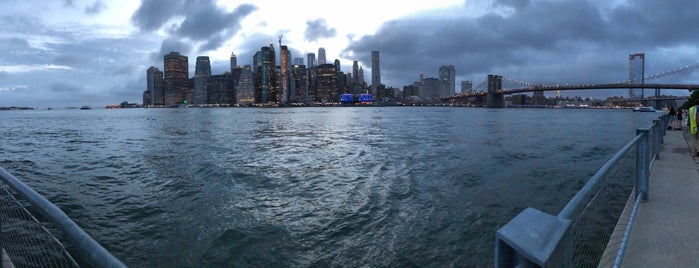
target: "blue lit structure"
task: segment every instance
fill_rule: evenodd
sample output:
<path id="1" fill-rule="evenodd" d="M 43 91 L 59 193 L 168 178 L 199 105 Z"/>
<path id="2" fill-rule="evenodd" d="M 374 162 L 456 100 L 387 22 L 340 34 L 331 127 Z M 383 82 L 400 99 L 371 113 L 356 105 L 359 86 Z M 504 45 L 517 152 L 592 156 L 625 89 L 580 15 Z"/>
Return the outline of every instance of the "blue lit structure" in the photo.
<path id="1" fill-rule="evenodd" d="M 362 103 L 371 103 L 373 101 L 372 96 L 371 94 L 360 94 L 359 97 L 359 102 Z"/>
<path id="2" fill-rule="evenodd" d="M 354 103 L 354 96 L 351 94 L 341 94 L 340 97 L 340 102 L 344 104 L 350 104 Z"/>

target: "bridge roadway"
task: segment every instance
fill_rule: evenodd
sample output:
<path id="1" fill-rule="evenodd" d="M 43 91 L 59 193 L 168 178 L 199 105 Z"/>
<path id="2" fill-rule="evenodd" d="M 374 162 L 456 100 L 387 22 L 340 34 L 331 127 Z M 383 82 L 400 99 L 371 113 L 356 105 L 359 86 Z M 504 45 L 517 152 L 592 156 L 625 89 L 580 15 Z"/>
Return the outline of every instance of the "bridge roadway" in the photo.
<path id="1" fill-rule="evenodd" d="M 631 88 L 636 89 L 685 89 L 691 91 L 699 89 L 699 84 L 636 84 L 614 83 L 609 84 L 594 84 L 572 85 L 538 86 L 510 89 L 498 90 L 497 93 L 505 95 L 541 91 L 551 91 L 584 90 L 596 89 L 600 90 L 609 89 L 627 89 Z M 463 94 L 441 98 L 444 101 L 448 101 L 488 95 L 487 91 L 480 92 L 469 94 Z"/>
<path id="2" fill-rule="evenodd" d="M 690 154 L 690 148 L 693 142 L 686 131 L 671 130 L 666 132 L 664 143 L 661 147 L 659 159 L 655 163 L 650 173 L 649 182 L 649 194 L 648 201 L 640 204 L 629 239 L 626 253 L 623 259 L 622 267 L 699 267 L 699 212 L 699 165 Z"/>

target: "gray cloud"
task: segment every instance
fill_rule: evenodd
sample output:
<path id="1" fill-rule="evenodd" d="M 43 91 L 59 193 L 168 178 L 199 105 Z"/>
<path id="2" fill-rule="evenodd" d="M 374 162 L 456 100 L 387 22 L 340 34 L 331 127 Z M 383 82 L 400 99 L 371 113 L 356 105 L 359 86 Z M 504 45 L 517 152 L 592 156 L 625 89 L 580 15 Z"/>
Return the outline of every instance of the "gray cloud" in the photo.
<path id="1" fill-rule="evenodd" d="M 402 87 L 418 80 L 418 74 L 423 73 L 433 77 L 437 75 L 439 66 L 453 64 L 457 72 L 457 86 L 460 80 L 482 80 L 489 72 L 521 80 L 540 83 L 577 82 L 616 82 L 626 79 L 628 53 L 645 52 L 647 73 L 659 72 L 683 65 L 696 63 L 696 52 L 686 51 L 677 48 L 699 42 L 699 37 L 689 25 L 694 25 L 695 16 L 691 10 L 699 10 L 699 3 L 674 0 L 670 3 L 647 0 L 631 2 L 614 7 L 601 7 L 590 1 L 525 1 L 503 0 L 494 2 L 496 6 L 508 7 L 512 12 L 506 16 L 493 13 L 474 18 L 463 17 L 442 19 L 438 16 L 404 18 L 386 22 L 375 34 L 362 37 L 343 50 L 343 55 L 354 55 L 369 69 L 371 50 L 379 50 L 381 54 L 382 81 L 389 85 Z M 673 53 L 667 54 L 667 49 L 678 49 Z"/>
<path id="2" fill-rule="evenodd" d="M 257 9 L 254 5 L 246 4 L 239 5 L 233 11 L 229 12 L 216 5 L 215 1 L 199 1 L 195 0 L 181 1 L 173 1 L 145 0 L 132 16 L 131 20 L 141 31 L 153 31 L 165 26 L 170 19 L 178 17 L 185 18 L 180 24 L 166 25 L 170 28 L 165 30 L 170 34 L 169 40 L 172 45 L 174 38 L 182 43 L 185 39 L 199 44 L 199 51 L 205 51 L 214 50 L 218 48 L 229 38 L 239 31 L 241 20 Z M 162 44 L 166 46 L 171 44 Z"/>
<path id="3" fill-rule="evenodd" d="M 103 11 L 106 7 L 106 5 L 100 0 L 98 0 L 93 3 L 93 4 L 86 7 L 84 11 L 85 11 L 85 14 L 97 14 Z"/>
<path id="4" fill-rule="evenodd" d="M 192 46 L 185 42 L 181 41 L 177 38 L 168 38 L 163 41 L 159 51 L 151 55 L 152 60 L 156 62 L 162 62 L 164 55 L 170 52 L 175 51 L 181 54 L 186 55 L 192 50 Z"/>
<path id="5" fill-rule="evenodd" d="M 131 18 L 133 24 L 143 31 L 152 31 L 157 30 L 163 26 L 170 18 L 181 13 L 184 5 L 184 0 L 143 0 L 140 6 L 134 13 Z"/>
<path id="6" fill-rule="evenodd" d="M 304 32 L 304 36 L 305 40 L 310 41 L 317 41 L 318 39 L 336 37 L 336 31 L 334 28 L 330 28 L 326 23 L 325 19 L 320 18 L 315 20 L 308 20 L 306 23 L 306 29 Z"/>

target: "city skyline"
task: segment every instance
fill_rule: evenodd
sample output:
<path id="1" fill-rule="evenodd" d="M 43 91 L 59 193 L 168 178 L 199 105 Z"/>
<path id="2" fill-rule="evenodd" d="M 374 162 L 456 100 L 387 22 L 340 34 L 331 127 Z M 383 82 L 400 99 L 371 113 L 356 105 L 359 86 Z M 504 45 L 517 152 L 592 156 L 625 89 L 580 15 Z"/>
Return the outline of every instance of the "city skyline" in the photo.
<path id="1" fill-rule="evenodd" d="M 628 54 L 646 53 L 645 74 L 650 75 L 699 62 L 699 38 L 684 26 L 693 24 L 694 16 L 688 10 L 699 8 L 699 3 L 639 1 L 435 1 L 427 8 L 422 1 L 406 1 L 400 5 L 363 1 L 343 6 L 343 11 L 336 11 L 335 5 L 321 1 L 304 1 L 297 3 L 254 2 L 233 4 L 213 1 L 170 1 L 166 6 L 157 1 L 129 2 L 94 0 L 66 0 L 53 2 L 9 1 L 0 15 L 0 49 L 0 106 L 58 107 L 88 105 L 99 106 L 127 101 L 140 102 L 147 83 L 144 71 L 150 66 L 161 66 L 163 55 L 175 50 L 190 56 L 188 78 L 193 76 L 196 55 L 209 55 L 212 73 L 219 74 L 228 70 L 231 52 L 235 52 L 239 66 L 247 65 L 261 44 L 275 43 L 281 34 L 292 56 L 307 59 L 307 53 L 314 53 L 317 60 L 319 47 L 324 47 L 327 63 L 339 58 L 343 72 L 349 70 L 356 59 L 362 67 L 366 82 L 371 83 L 372 51 L 381 51 L 381 83 L 391 87 L 401 88 L 419 80 L 419 74 L 439 78 L 438 68 L 454 64 L 456 72 L 455 85 L 469 79 L 475 84 L 491 73 L 535 83 L 579 83 L 624 81 L 628 75 Z M 615 92 L 574 91 L 563 94 L 582 96 L 626 95 L 626 90 Z M 671 78 L 678 83 L 696 83 L 699 73 L 695 71 Z"/>

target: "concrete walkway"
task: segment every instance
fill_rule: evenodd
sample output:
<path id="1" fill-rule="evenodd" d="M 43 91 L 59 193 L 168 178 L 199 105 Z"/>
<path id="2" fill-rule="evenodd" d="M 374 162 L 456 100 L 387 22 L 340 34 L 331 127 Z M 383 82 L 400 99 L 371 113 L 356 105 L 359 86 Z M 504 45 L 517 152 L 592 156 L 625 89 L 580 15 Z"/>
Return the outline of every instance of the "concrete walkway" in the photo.
<path id="1" fill-rule="evenodd" d="M 622 267 L 699 267 L 699 166 L 690 153 L 690 146 L 683 136 L 684 131 L 668 130 L 660 150 L 660 158 L 655 163 L 650 173 L 649 184 L 649 196 L 648 201 L 640 204 L 623 261 Z"/>

